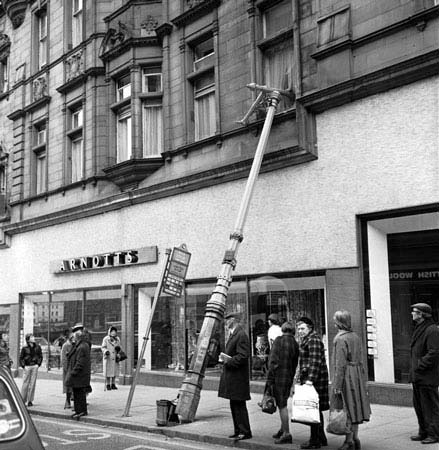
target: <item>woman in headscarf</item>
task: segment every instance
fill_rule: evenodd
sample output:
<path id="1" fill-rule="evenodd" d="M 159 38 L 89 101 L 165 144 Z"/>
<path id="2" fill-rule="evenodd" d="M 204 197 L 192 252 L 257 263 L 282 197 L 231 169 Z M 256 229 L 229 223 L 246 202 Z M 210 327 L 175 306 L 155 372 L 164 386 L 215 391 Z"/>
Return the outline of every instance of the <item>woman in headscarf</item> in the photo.
<path id="1" fill-rule="evenodd" d="M 320 424 L 312 424 L 310 427 L 310 437 L 309 441 L 299 446 L 303 449 L 317 449 L 327 445 L 327 439 L 324 430 L 324 424 L 322 411 L 329 410 L 329 388 L 328 390 L 329 379 L 323 342 L 320 336 L 315 331 L 313 321 L 307 317 L 300 317 L 296 323 L 298 335 L 301 338 L 299 346 L 300 355 L 299 360 L 299 380 L 301 384 L 313 385 L 319 396 Z"/>
<path id="2" fill-rule="evenodd" d="M 351 317 L 348 311 L 343 310 L 335 312 L 333 320 L 338 332 L 334 339 L 333 346 L 333 365 L 334 369 L 333 384 L 333 396 L 342 395 L 349 421 L 351 430 L 345 437 L 345 441 L 339 450 L 360 450 L 361 446 L 358 436 L 358 425 L 369 420 L 371 412 L 370 408 L 369 399 L 366 390 L 366 383 L 365 370 L 363 364 L 363 355 L 361 341 L 357 334 L 352 331 L 351 326 Z"/>
<path id="3" fill-rule="evenodd" d="M 119 363 L 117 355 L 121 350 L 121 343 L 120 339 L 117 335 L 117 329 L 115 326 L 111 326 L 108 331 L 108 335 L 104 337 L 101 348 L 103 352 L 103 372 L 106 379 L 106 390 L 116 390 L 116 378 L 119 372 Z"/>

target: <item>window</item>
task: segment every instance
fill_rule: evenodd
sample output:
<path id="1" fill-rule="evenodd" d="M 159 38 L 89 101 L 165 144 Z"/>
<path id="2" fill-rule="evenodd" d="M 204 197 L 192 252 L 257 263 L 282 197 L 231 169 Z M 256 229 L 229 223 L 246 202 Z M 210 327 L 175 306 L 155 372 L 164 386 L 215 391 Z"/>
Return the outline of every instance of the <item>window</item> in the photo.
<path id="1" fill-rule="evenodd" d="M 70 140 L 70 154 L 68 159 L 70 164 L 69 163 L 70 181 L 73 183 L 80 180 L 84 177 L 84 158 L 83 125 L 83 110 L 82 107 L 76 109 L 71 112 L 71 120 L 69 136 Z"/>
<path id="2" fill-rule="evenodd" d="M 130 159 L 132 154 L 131 137 L 131 110 L 130 109 L 119 112 L 117 119 L 117 163 L 119 163 Z"/>
<path id="3" fill-rule="evenodd" d="M 213 72 L 195 81 L 194 86 L 194 102 L 195 136 L 195 140 L 200 140 L 206 138 L 215 134 L 216 126 L 215 86 Z"/>
<path id="4" fill-rule="evenodd" d="M 143 69 L 143 76 L 142 91 L 145 93 L 158 93 L 162 91 L 162 75 L 160 69 L 154 68 L 150 68 L 146 69 Z"/>
<path id="5" fill-rule="evenodd" d="M 83 0 L 72 0 L 72 46 L 74 47 L 78 45 L 82 40 L 82 31 L 83 9 Z"/>
<path id="6" fill-rule="evenodd" d="M 148 104 L 144 104 L 143 111 L 143 158 L 159 156 L 163 151 L 163 123 L 162 108 L 161 104 L 156 105 Z"/>
<path id="7" fill-rule="evenodd" d="M 43 124 L 36 125 L 35 128 L 35 146 L 38 146 L 45 145 L 46 141 L 46 127 L 45 123 L 41 123 Z"/>
<path id="8" fill-rule="evenodd" d="M 0 165 L 0 195 L 5 194 L 6 192 L 6 168 L 4 165 Z"/>
<path id="9" fill-rule="evenodd" d="M 262 15 L 263 27 L 263 35 L 264 39 L 271 37 L 275 35 L 292 27 L 292 4 L 291 0 L 283 0 L 272 7 L 265 10 Z"/>
<path id="10" fill-rule="evenodd" d="M 81 180 L 83 177 L 83 141 L 82 137 L 72 140 L 71 147 L 71 173 L 72 183 Z"/>
<path id="11" fill-rule="evenodd" d="M 39 194 L 45 192 L 47 183 L 47 173 L 46 166 L 47 168 L 46 147 L 47 144 L 46 139 L 47 136 L 46 131 L 46 121 L 42 122 L 42 123 L 35 125 L 34 130 L 34 149 L 33 147 L 35 172 L 34 181 L 34 193 Z"/>
<path id="12" fill-rule="evenodd" d="M 213 39 L 212 37 L 202 42 L 195 46 L 193 50 L 194 54 L 194 71 L 201 70 L 207 63 L 213 64 L 214 47 L 213 46 Z"/>
<path id="13" fill-rule="evenodd" d="M 72 113 L 72 129 L 75 129 L 83 126 L 83 112 L 82 108 L 80 108 L 78 109 Z"/>
<path id="14" fill-rule="evenodd" d="M 40 10 L 37 15 L 38 39 L 38 69 L 42 68 L 43 66 L 47 64 L 47 49 L 48 45 L 47 36 L 47 10 Z"/>
<path id="15" fill-rule="evenodd" d="M 122 100 L 130 97 L 131 95 L 131 81 L 130 74 L 129 74 L 117 80 L 117 101 L 121 101 Z"/>
<path id="16" fill-rule="evenodd" d="M 7 92 L 9 88 L 9 70 L 8 57 L 4 57 L 0 62 L 0 94 Z"/>

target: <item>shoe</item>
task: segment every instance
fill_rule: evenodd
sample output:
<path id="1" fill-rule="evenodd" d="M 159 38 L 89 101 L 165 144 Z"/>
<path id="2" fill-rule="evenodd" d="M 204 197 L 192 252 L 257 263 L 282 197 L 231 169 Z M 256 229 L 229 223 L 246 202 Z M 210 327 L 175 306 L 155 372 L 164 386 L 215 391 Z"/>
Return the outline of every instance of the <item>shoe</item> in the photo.
<path id="1" fill-rule="evenodd" d="M 250 435 L 242 434 L 240 434 L 234 438 L 236 442 L 237 441 L 249 439 L 253 438 L 252 437 L 251 433 Z"/>
<path id="2" fill-rule="evenodd" d="M 419 435 L 414 435 L 409 438 L 413 441 L 421 441 L 427 438 L 427 436 L 425 435 L 417 434 Z"/>
<path id="3" fill-rule="evenodd" d="M 300 445 L 300 448 L 303 449 L 320 449 L 321 447 L 320 443 L 315 443 L 307 442 L 305 443 Z"/>
<path id="4" fill-rule="evenodd" d="M 353 439 L 354 443 L 355 450 L 361 450 L 361 444 L 359 439 L 355 439 L 355 438 Z"/>
<path id="5" fill-rule="evenodd" d="M 344 442 L 342 446 L 337 449 L 339 450 L 355 450 L 354 442 Z"/>
<path id="6" fill-rule="evenodd" d="M 27 405 L 28 406 L 30 407 L 33 406 L 33 403 L 29 401 Z"/>
<path id="7" fill-rule="evenodd" d="M 272 435 L 272 436 L 274 439 L 278 439 L 282 436 L 283 432 L 281 428 L 277 433 Z"/>
<path id="8" fill-rule="evenodd" d="M 111 387 L 112 390 L 117 390 L 118 389 L 115 384 L 112 384 Z"/>
<path id="9" fill-rule="evenodd" d="M 232 435 L 227 436 L 230 438 L 235 438 L 239 436 L 239 433 L 236 433 Z"/>
<path id="10" fill-rule="evenodd" d="M 79 421 L 81 417 L 88 415 L 88 413 L 86 412 L 82 412 L 80 413 L 76 413 L 71 416 L 72 418 L 73 419 Z"/>
<path id="11" fill-rule="evenodd" d="M 106 390 L 111 390 L 111 385 L 107 384 L 109 385 L 106 385 Z"/>
<path id="12" fill-rule="evenodd" d="M 290 434 L 283 434 L 282 436 L 274 441 L 275 444 L 279 444 L 292 443 L 292 435 Z"/>
<path id="13" fill-rule="evenodd" d="M 436 438 L 431 436 L 429 436 L 427 437 L 420 442 L 423 444 L 430 444 L 439 442 L 439 439 Z"/>

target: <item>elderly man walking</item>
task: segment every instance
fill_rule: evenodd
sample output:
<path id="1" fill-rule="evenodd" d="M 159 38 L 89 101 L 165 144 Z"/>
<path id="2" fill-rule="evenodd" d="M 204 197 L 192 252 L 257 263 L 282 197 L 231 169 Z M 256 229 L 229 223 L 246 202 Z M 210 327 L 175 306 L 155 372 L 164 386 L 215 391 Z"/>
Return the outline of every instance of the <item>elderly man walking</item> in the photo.
<path id="1" fill-rule="evenodd" d="M 411 345 L 411 356 L 410 381 L 413 385 L 413 404 L 417 416 L 419 427 L 418 435 L 411 436 L 411 441 L 420 441 L 424 444 L 430 444 L 439 442 L 439 393 L 438 389 L 439 381 L 439 329 L 432 319 L 432 308 L 427 303 L 418 303 L 411 306 L 412 312 L 412 318 L 415 323 L 415 328 L 412 336 Z"/>

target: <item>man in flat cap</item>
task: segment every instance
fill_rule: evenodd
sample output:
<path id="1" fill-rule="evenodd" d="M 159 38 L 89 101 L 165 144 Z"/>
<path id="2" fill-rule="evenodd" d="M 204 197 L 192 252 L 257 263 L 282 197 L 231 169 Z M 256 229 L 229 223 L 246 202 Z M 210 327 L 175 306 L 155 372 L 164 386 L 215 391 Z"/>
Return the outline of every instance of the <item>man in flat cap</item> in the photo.
<path id="1" fill-rule="evenodd" d="M 232 415 L 234 430 L 233 435 L 229 436 L 237 441 L 252 438 L 252 434 L 250 426 L 246 402 L 250 397 L 249 365 L 250 349 L 250 344 L 248 336 L 240 325 L 240 315 L 235 313 L 230 313 L 225 315 L 225 321 L 226 329 L 230 331 L 230 335 L 226 344 L 225 352 L 230 358 L 220 356 L 220 361 L 223 362 L 223 368 L 220 380 L 219 387 L 218 396 L 230 400 L 230 407 Z"/>
<path id="2" fill-rule="evenodd" d="M 410 381 L 413 386 L 413 404 L 417 416 L 419 427 L 418 434 L 410 437 L 412 441 L 420 441 L 424 444 L 430 444 L 439 442 L 439 393 L 438 389 L 439 383 L 439 329 L 434 322 L 432 318 L 432 307 L 424 302 L 411 305 L 411 313 L 415 326 L 411 341 L 411 356 Z"/>

